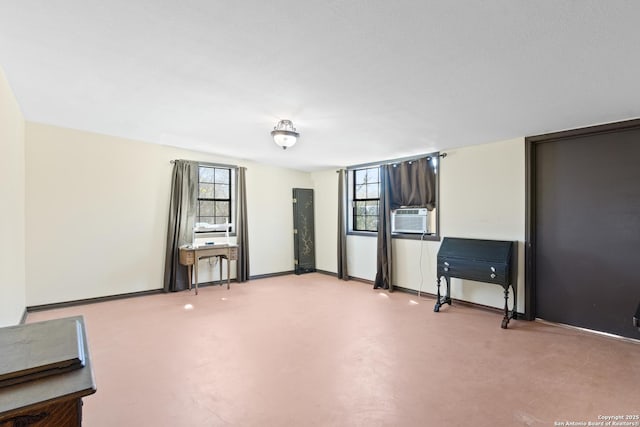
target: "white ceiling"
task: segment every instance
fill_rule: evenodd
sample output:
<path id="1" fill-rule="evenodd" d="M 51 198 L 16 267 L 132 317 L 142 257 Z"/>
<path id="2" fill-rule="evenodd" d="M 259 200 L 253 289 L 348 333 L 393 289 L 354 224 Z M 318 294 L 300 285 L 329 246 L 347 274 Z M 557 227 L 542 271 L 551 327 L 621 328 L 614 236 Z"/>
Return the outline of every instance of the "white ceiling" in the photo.
<path id="1" fill-rule="evenodd" d="M 465 0 L 322 0 L 234 0 L 0 0 L 0 61 L 27 120 L 182 147 L 303 170 L 313 170 L 388 159 L 631 118 L 640 117 L 640 2 L 629 0 Z M 284 152 L 273 143 L 269 133 L 280 118 L 292 119 L 302 137 L 296 146 Z"/>

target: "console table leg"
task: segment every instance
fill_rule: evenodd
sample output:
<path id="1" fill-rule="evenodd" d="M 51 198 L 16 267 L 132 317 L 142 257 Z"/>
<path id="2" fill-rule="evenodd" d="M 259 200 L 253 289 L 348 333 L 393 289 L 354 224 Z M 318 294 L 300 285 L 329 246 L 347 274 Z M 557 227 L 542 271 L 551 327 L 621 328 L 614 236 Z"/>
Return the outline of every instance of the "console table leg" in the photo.
<path id="1" fill-rule="evenodd" d="M 195 281 L 194 285 L 195 289 L 195 294 L 198 295 L 198 270 L 199 260 L 198 256 L 195 256 L 195 262 L 194 269 Z"/>
<path id="2" fill-rule="evenodd" d="M 219 264 L 219 276 L 220 286 L 222 286 L 223 280 L 223 272 L 222 261 L 222 257 L 218 255 L 217 260 Z"/>
<path id="3" fill-rule="evenodd" d="M 509 321 L 508 300 L 509 290 L 508 286 L 504 288 L 505 301 L 504 312 L 504 317 L 502 321 L 501 327 L 504 329 L 508 329 L 507 328 Z"/>
<path id="4" fill-rule="evenodd" d="M 517 292 L 516 285 L 511 284 L 513 299 L 514 300 L 513 305 L 513 307 L 511 313 L 511 319 L 517 319 Z"/>
<path id="5" fill-rule="evenodd" d="M 440 288 L 441 280 L 440 276 L 437 280 L 437 300 L 434 307 L 434 312 L 439 312 L 440 306 L 441 306 L 440 301 L 441 301 Z"/>

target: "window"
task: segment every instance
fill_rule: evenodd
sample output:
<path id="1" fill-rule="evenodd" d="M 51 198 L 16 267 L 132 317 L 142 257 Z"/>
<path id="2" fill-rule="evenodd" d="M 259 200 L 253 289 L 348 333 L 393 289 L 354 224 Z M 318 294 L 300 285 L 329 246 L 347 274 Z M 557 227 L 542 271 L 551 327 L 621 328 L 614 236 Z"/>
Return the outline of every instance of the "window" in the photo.
<path id="1" fill-rule="evenodd" d="M 439 152 L 419 156 L 366 164 L 348 168 L 348 186 L 347 205 L 352 208 L 348 226 L 349 233 L 374 236 L 378 229 L 380 198 L 380 166 L 384 164 L 399 165 L 404 162 L 410 164 L 426 159 L 433 171 L 435 181 L 431 185 L 431 191 L 435 191 L 435 200 L 426 204 L 434 209 L 429 210 L 426 219 L 428 233 L 421 233 L 406 231 L 392 233 L 395 238 L 434 240 L 439 240 L 439 197 L 438 193 L 439 181 L 438 164 Z M 413 195 L 412 188 L 401 187 L 398 193 L 390 195 L 396 204 L 400 201 L 407 199 L 406 190 Z M 405 203 L 409 206 L 417 208 L 417 204 Z M 398 207 L 404 207 L 401 201 Z"/>
<path id="2" fill-rule="evenodd" d="M 353 170 L 353 231 L 365 231 L 376 232 L 378 228 L 380 178 L 379 167 L 373 167 Z"/>
<path id="3" fill-rule="evenodd" d="M 196 219 L 196 223 L 217 224 L 232 223 L 233 201 L 235 179 L 234 169 L 214 166 L 199 165 L 198 195 Z"/>

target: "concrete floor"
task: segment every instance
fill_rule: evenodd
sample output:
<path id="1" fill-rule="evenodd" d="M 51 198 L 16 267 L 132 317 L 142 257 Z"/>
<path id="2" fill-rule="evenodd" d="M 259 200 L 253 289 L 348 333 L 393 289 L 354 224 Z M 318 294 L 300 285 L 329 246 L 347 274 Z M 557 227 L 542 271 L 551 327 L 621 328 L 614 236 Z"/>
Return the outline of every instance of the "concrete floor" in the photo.
<path id="1" fill-rule="evenodd" d="M 552 426 L 570 422 L 597 422 L 603 416 L 640 414 L 640 345 L 537 322 L 512 321 L 508 330 L 500 329 L 501 315 L 489 311 L 455 304 L 433 313 L 434 299 L 398 292 L 387 294 L 357 281 L 344 282 L 323 274 L 311 274 L 263 279 L 225 287 L 204 287 L 196 297 L 193 292 L 162 294 L 32 313 L 27 318 L 31 322 L 75 315 L 84 315 L 98 391 L 84 400 L 84 426 L 529 426 Z"/>

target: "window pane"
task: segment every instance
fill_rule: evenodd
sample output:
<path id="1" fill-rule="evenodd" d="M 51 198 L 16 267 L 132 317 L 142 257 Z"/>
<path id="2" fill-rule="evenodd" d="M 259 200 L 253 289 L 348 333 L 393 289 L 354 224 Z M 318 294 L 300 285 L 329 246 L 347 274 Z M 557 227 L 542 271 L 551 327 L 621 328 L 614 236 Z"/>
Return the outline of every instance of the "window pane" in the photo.
<path id="1" fill-rule="evenodd" d="M 200 183 L 199 186 L 199 193 L 198 198 L 213 198 L 214 196 L 214 188 L 213 184 L 204 183 Z"/>
<path id="2" fill-rule="evenodd" d="M 366 169 L 367 183 L 378 183 L 379 181 L 379 168 L 375 168 Z"/>
<path id="3" fill-rule="evenodd" d="M 366 213 L 366 202 L 355 202 L 355 214 L 358 215 L 365 215 Z"/>
<path id="4" fill-rule="evenodd" d="M 364 169 L 360 170 L 355 170 L 354 174 L 355 178 L 354 178 L 356 186 L 359 185 L 366 183 L 366 171 L 367 170 Z"/>
<path id="5" fill-rule="evenodd" d="M 215 217 L 215 223 L 218 224 L 224 224 L 228 222 L 228 218 L 226 217 Z"/>
<path id="6" fill-rule="evenodd" d="M 378 221 L 378 217 L 376 216 L 367 216 L 366 219 L 366 230 L 371 231 L 377 231 Z"/>
<path id="7" fill-rule="evenodd" d="M 213 183 L 214 181 L 214 169 L 209 167 L 199 167 L 199 181 L 202 182 Z"/>
<path id="8" fill-rule="evenodd" d="M 215 214 L 216 216 L 227 217 L 228 217 L 229 213 L 229 202 L 222 202 L 218 201 L 216 202 L 215 203 L 215 210 L 216 208 Z"/>
<path id="9" fill-rule="evenodd" d="M 214 202 L 210 201 L 199 201 L 199 216 L 214 216 Z"/>
<path id="10" fill-rule="evenodd" d="M 230 170 L 228 169 L 215 169 L 215 181 L 216 183 L 220 183 L 229 184 L 230 182 Z"/>
<path id="11" fill-rule="evenodd" d="M 371 184 L 367 185 L 367 198 L 379 198 L 379 185 L 380 184 L 376 183 L 375 184 Z"/>
<path id="12" fill-rule="evenodd" d="M 215 186 L 215 198 L 218 199 L 229 199 L 229 185 L 227 184 L 220 184 L 216 183 Z"/>
<path id="13" fill-rule="evenodd" d="M 355 229 L 358 230 L 365 230 L 366 221 L 365 220 L 366 217 L 362 216 L 356 216 L 355 219 L 355 224 L 356 222 Z"/>
<path id="14" fill-rule="evenodd" d="M 363 199 L 367 197 L 367 186 L 364 184 L 359 184 L 361 185 L 356 185 L 356 191 L 355 198 L 358 199 Z"/>
<path id="15" fill-rule="evenodd" d="M 200 217 L 199 217 L 197 222 L 212 224 L 214 223 L 214 217 L 206 216 L 202 216 Z"/>
<path id="16" fill-rule="evenodd" d="M 371 216 L 378 216 L 378 202 L 369 201 L 371 202 L 366 202 L 366 215 Z"/>

